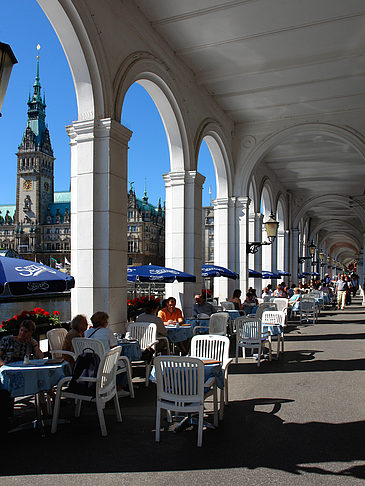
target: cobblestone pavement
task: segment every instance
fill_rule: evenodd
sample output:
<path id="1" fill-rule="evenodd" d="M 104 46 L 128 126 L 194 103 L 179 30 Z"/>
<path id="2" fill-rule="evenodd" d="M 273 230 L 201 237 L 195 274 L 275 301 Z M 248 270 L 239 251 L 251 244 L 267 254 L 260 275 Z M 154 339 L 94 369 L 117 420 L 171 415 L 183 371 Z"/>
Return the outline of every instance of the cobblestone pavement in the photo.
<path id="1" fill-rule="evenodd" d="M 57 435 L 42 438 L 33 430 L 10 434 L 1 441 L 0 485 L 83 485 L 171 485 L 215 485 L 229 483 L 233 485 L 309 485 L 313 484 L 350 485 L 363 484 L 365 477 L 365 436 L 364 405 L 365 358 L 364 354 L 365 314 L 359 298 L 343 311 L 329 310 L 322 312 L 317 325 L 290 326 L 286 333 L 286 348 L 284 358 L 270 363 L 264 361 L 259 369 L 251 358 L 230 366 L 230 404 L 226 407 L 224 420 L 217 430 L 204 430 L 202 449 L 196 448 L 196 430 L 192 428 L 175 435 L 171 430 L 162 431 L 160 444 L 154 443 L 155 397 L 154 384 L 147 388 L 142 385 L 136 391 L 136 399 L 121 398 L 123 424 L 117 424 L 111 406 L 106 409 L 108 438 L 101 438 L 95 408 L 86 406 L 80 419 L 73 419 L 71 406 L 62 407 L 61 416 L 71 418 L 71 423 L 60 425 Z"/>

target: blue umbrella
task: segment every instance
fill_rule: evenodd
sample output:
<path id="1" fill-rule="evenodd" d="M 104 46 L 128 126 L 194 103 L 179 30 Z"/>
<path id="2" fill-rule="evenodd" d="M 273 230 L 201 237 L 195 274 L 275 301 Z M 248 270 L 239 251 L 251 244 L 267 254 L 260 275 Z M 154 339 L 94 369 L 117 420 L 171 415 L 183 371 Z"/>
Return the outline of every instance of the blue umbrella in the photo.
<path id="1" fill-rule="evenodd" d="M 233 279 L 237 279 L 239 276 L 238 274 L 226 268 L 219 266 L 215 265 L 203 264 L 202 267 L 202 277 L 224 277 Z"/>
<path id="2" fill-rule="evenodd" d="M 75 284 L 74 278 L 69 275 L 42 264 L 22 259 L 7 257 L 0 257 L 0 290 L 3 295 L 25 295 L 41 293 L 61 292 L 73 288 Z"/>
<path id="3" fill-rule="evenodd" d="M 291 276 L 291 273 L 284 271 L 280 270 L 276 270 L 276 272 L 275 273 L 281 276 Z"/>
<path id="4" fill-rule="evenodd" d="M 170 283 L 176 280 L 179 282 L 196 282 L 196 276 L 184 272 L 168 268 L 152 265 L 142 265 L 140 266 L 127 267 L 127 280 L 133 282 L 163 282 Z"/>
<path id="5" fill-rule="evenodd" d="M 262 278 L 262 274 L 261 273 L 251 269 L 249 269 L 249 278 Z"/>
<path id="6" fill-rule="evenodd" d="M 262 271 L 262 278 L 265 279 L 279 279 L 280 277 L 281 276 L 277 274 L 270 271 Z"/>

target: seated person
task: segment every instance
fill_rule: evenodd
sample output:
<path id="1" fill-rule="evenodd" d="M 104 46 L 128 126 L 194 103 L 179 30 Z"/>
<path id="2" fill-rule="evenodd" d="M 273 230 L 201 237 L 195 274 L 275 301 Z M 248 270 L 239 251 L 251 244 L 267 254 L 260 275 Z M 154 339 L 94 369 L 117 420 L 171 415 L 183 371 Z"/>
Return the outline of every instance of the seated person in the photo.
<path id="1" fill-rule="evenodd" d="M 229 301 L 234 303 L 236 311 L 237 310 L 243 310 L 243 308 L 242 303 L 240 298 L 242 293 L 241 290 L 237 289 L 235 289 L 233 293 L 232 297 Z"/>
<path id="2" fill-rule="evenodd" d="M 39 347 L 37 342 L 32 336 L 36 327 L 35 323 L 31 320 L 25 320 L 21 322 L 19 331 L 17 336 L 13 336 L 9 335 L 4 337 L 0 340 L 0 367 L 6 364 L 17 361 L 23 361 L 26 355 L 33 355 L 37 358 L 43 358 L 43 354 Z"/>
<path id="3" fill-rule="evenodd" d="M 86 338 L 96 339 L 102 341 L 104 348 L 106 352 L 117 345 L 117 341 L 113 333 L 108 327 L 108 321 L 109 317 L 107 313 L 100 311 L 98 311 L 91 316 L 91 320 L 93 327 L 88 329 L 85 333 Z"/>
<path id="4" fill-rule="evenodd" d="M 73 352 L 75 351 L 72 344 L 72 339 L 76 337 L 84 337 L 84 333 L 88 327 L 88 323 L 86 317 L 80 314 L 74 317 L 71 322 L 71 329 L 67 334 L 64 341 L 62 348 L 63 350 Z M 68 361 L 71 367 L 75 366 L 74 365 L 74 359 L 69 355 L 65 354 L 61 356 L 64 360 Z"/>
<path id="5" fill-rule="evenodd" d="M 243 305 L 245 305 L 258 306 L 258 300 L 252 292 L 248 292 L 246 295 L 246 298 Z"/>
<path id="6" fill-rule="evenodd" d="M 271 290 L 270 292 L 267 286 L 263 289 L 262 296 L 263 302 L 270 302 L 272 294 Z"/>
<path id="7" fill-rule="evenodd" d="M 166 307 L 159 311 L 158 315 L 163 321 L 165 325 L 179 323 L 177 324 L 183 323 L 184 320 L 182 315 L 182 311 L 176 307 L 176 299 L 173 297 L 169 297 L 166 303 Z M 180 342 L 176 343 L 176 347 L 180 350 L 181 354 L 185 355 L 189 352 L 190 344 L 190 339 Z"/>
<path id="8" fill-rule="evenodd" d="M 203 296 L 199 294 L 198 294 L 196 295 L 195 296 L 195 303 L 193 307 L 193 316 L 196 318 L 200 314 L 205 314 L 209 316 L 210 317 L 213 313 L 217 312 L 216 311 L 212 304 L 206 302 Z"/>
<path id="9" fill-rule="evenodd" d="M 287 298 L 287 296 L 282 286 L 280 285 L 278 285 L 276 290 L 274 292 L 274 297 L 279 298 Z"/>
<path id="10" fill-rule="evenodd" d="M 160 317 L 164 323 L 166 326 L 166 324 L 170 324 L 183 323 L 184 320 L 182 315 L 182 311 L 178 308 L 176 308 L 176 299 L 173 297 L 169 297 L 166 303 L 166 307 L 162 308 L 158 313 L 158 317 Z"/>
<path id="11" fill-rule="evenodd" d="M 301 294 L 300 289 L 299 287 L 296 287 L 292 296 L 289 300 L 288 303 L 289 305 L 292 309 L 292 311 L 299 311 L 300 298 Z"/>
<path id="12" fill-rule="evenodd" d="M 167 330 L 161 317 L 156 316 L 159 309 L 159 302 L 155 300 L 149 300 L 145 306 L 144 313 L 140 314 L 136 319 L 136 322 L 140 322 L 155 323 L 157 326 L 157 331 L 156 338 L 167 337 Z M 167 352 L 167 346 L 165 340 L 161 340 L 156 346 L 156 354 L 163 354 Z"/>

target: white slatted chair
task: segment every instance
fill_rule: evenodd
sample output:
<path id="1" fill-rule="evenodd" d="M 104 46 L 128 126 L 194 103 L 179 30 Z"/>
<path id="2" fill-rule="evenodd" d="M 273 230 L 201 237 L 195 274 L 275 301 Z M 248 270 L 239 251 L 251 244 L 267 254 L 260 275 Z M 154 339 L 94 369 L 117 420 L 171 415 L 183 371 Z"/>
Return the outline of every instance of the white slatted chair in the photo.
<path id="1" fill-rule="evenodd" d="M 75 359 L 75 353 L 70 351 L 66 351 L 62 350 L 62 349 L 67 333 L 66 329 L 62 328 L 56 328 L 58 329 L 53 329 L 47 332 L 47 336 L 49 348 L 50 353 L 51 351 L 52 358 L 60 358 L 64 355 L 68 355 Z"/>
<path id="2" fill-rule="evenodd" d="M 76 357 L 80 355 L 84 350 L 88 348 L 93 350 L 102 359 L 105 353 L 105 349 L 102 341 L 96 339 L 77 337 L 72 340 L 73 346 L 75 350 Z M 127 377 L 128 384 L 129 390 L 129 394 L 131 398 L 135 398 L 134 389 L 132 380 L 132 376 L 131 367 L 128 357 L 124 356 L 119 356 L 117 370 L 116 375 L 125 373 Z"/>
<path id="3" fill-rule="evenodd" d="M 254 318 L 261 319 L 262 315 L 264 311 L 273 310 L 278 310 L 278 305 L 273 302 L 265 302 L 261 304 L 259 304 L 257 311 Z"/>
<path id="4" fill-rule="evenodd" d="M 52 423 L 51 433 L 56 433 L 60 406 L 60 401 L 61 397 L 71 398 L 76 400 L 75 417 L 80 416 L 82 401 L 95 402 L 96 404 L 102 436 L 107 436 L 107 431 L 105 423 L 104 413 L 105 403 L 113 399 L 118 422 L 122 421 L 116 387 L 116 371 L 117 363 L 121 349 L 120 347 L 116 347 L 104 354 L 98 369 L 98 373 L 96 378 L 91 378 L 81 377 L 79 381 L 96 383 L 96 392 L 95 397 L 68 392 L 67 389 L 62 389 L 72 378 L 67 376 L 59 381 L 57 388 L 54 411 Z"/>
<path id="5" fill-rule="evenodd" d="M 257 366 L 260 366 L 262 352 L 265 343 L 268 343 L 269 351 L 269 360 L 272 361 L 272 352 L 271 341 L 269 333 L 263 333 L 262 328 L 261 319 L 258 319 L 246 317 L 236 318 L 236 356 L 235 360 L 238 364 L 238 356 L 239 348 L 241 348 L 243 357 L 245 358 L 245 349 L 258 349 L 258 357 Z"/>
<path id="6" fill-rule="evenodd" d="M 302 324 L 302 322 L 310 322 L 310 320 L 313 324 L 317 322 L 317 309 L 316 305 L 315 300 L 310 298 L 307 296 L 303 296 L 300 301 L 300 324 Z"/>
<path id="7" fill-rule="evenodd" d="M 225 312 L 220 312 L 211 315 L 209 321 L 209 334 L 225 336 L 227 335 L 227 327 L 230 321 L 229 313 Z M 194 335 L 197 334 L 200 329 L 207 330 L 206 326 L 196 326 L 194 329 Z"/>
<path id="8" fill-rule="evenodd" d="M 276 338 L 277 342 L 277 358 L 280 354 L 280 342 L 281 344 L 281 353 L 284 353 L 284 337 L 283 328 L 285 324 L 285 313 L 282 311 L 274 311 L 268 310 L 263 312 L 261 319 L 262 325 L 267 324 L 279 325 L 282 327 L 282 331 L 279 335 L 271 336 L 271 341 Z"/>
<path id="9" fill-rule="evenodd" d="M 220 361 L 222 365 L 222 369 L 224 376 L 224 388 L 220 394 L 220 419 L 223 419 L 224 405 L 228 405 L 228 368 L 233 359 L 229 357 L 230 340 L 227 336 L 207 335 L 202 336 L 192 336 L 191 345 L 190 356 L 206 359 L 212 359 Z"/>
<path id="10" fill-rule="evenodd" d="M 148 348 L 149 349 L 155 349 L 155 345 L 158 343 L 158 339 L 156 338 L 157 330 L 157 326 L 155 323 L 141 322 L 134 322 L 129 324 L 127 331 L 130 335 L 132 339 L 137 339 L 139 343 L 141 350 L 143 351 Z M 149 383 L 149 378 L 151 370 L 152 363 L 145 361 L 146 371 L 145 386 L 148 387 Z"/>
<path id="11" fill-rule="evenodd" d="M 204 399 L 213 395 L 214 413 L 214 425 L 218 426 L 218 413 L 217 388 L 215 382 L 207 394 L 204 393 L 204 364 L 200 359 L 191 357 L 159 356 L 154 361 L 156 375 L 157 395 L 156 420 L 156 431 L 155 438 L 156 442 L 160 441 L 161 410 L 166 409 L 169 417 L 172 412 L 181 412 L 186 414 L 195 413 L 199 413 L 198 426 L 198 435 L 197 446 L 202 447 L 204 404 Z"/>
<path id="12" fill-rule="evenodd" d="M 227 310 L 235 310 L 235 304 L 232 302 L 228 301 L 224 301 L 220 303 L 220 305 L 224 311 Z"/>

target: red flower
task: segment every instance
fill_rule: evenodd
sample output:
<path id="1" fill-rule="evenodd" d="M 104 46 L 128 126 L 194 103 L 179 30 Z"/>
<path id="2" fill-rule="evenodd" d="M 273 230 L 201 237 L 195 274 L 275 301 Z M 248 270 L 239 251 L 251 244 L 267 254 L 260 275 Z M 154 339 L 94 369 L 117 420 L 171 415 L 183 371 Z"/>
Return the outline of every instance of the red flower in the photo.
<path id="1" fill-rule="evenodd" d="M 60 312 L 58 311 L 54 311 L 53 315 L 56 316 L 60 315 Z"/>
<path id="2" fill-rule="evenodd" d="M 33 311 L 35 314 L 42 313 L 43 309 L 39 308 L 41 307 L 37 307 L 33 309 Z"/>
<path id="3" fill-rule="evenodd" d="M 46 311 L 43 311 L 43 315 L 46 316 L 50 316 L 50 313 Z"/>
<path id="4" fill-rule="evenodd" d="M 16 316 L 15 316 L 11 319 L 17 320 L 18 318 L 17 314 Z"/>

